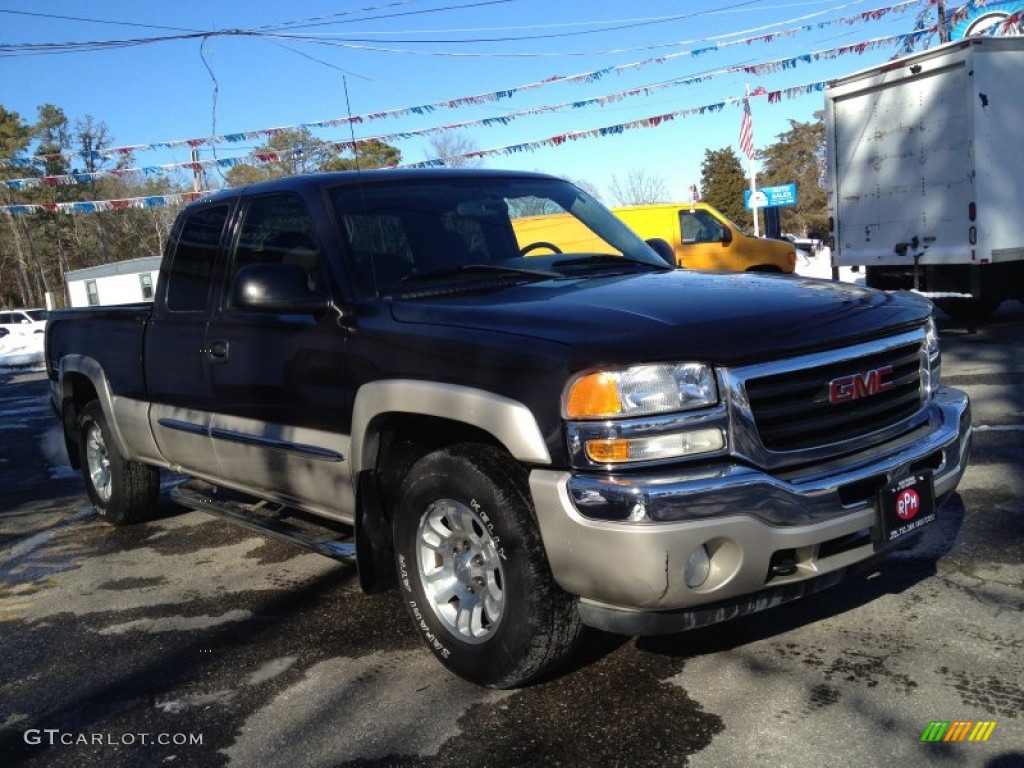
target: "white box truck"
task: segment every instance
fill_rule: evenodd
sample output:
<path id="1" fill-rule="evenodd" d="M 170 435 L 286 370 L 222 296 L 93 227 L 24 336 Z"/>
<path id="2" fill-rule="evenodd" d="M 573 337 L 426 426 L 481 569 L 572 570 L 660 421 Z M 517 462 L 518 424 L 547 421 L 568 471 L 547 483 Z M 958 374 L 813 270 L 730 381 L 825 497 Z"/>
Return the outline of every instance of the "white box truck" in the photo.
<path id="1" fill-rule="evenodd" d="M 982 37 L 961 40 L 846 76 L 828 84 L 825 113 L 833 272 L 842 266 L 865 268 L 867 285 L 888 290 L 909 289 L 923 293 L 952 315 L 967 320 L 984 319 L 1005 299 L 1024 299 L 1024 156 L 1021 151 L 1024 137 L 1024 37 Z"/>

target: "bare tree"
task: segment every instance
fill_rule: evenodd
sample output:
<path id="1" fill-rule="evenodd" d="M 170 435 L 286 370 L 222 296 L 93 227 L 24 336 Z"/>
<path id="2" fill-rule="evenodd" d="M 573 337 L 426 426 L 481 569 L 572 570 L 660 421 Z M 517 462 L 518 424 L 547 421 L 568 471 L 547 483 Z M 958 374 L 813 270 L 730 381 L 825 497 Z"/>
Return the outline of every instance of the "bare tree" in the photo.
<path id="1" fill-rule="evenodd" d="M 569 181 L 599 201 L 603 201 L 603 196 L 596 185 L 587 180 L 579 178 L 574 179 L 570 177 Z"/>
<path id="2" fill-rule="evenodd" d="M 669 194 L 665 180 L 659 176 L 648 175 L 643 169 L 634 169 L 628 173 L 625 179 L 620 181 L 617 176 L 613 176 L 610 190 L 613 198 L 618 205 L 636 205 L 668 201 Z"/>
<path id="3" fill-rule="evenodd" d="M 91 173 L 98 171 L 107 161 L 99 153 L 111 146 L 113 139 L 105 122 L 101 120 L 97 122 L 91 114 L 87 114 L 82 118 L 75 121 L 74 137 L 78 145 L 85 171 Z"/>
<path id="4" fill-rule="evenodd" d="M 462 168 L 479 167 L 483 166 L 483 159 L 479 157 L 467 157 L 468 154 L 477 151 L 479 147 L 476 141 L 466 133 L 451 129 L 441 131 L 432 135 L 428 141 L 434 158 L 442 160 L 446 167 Z"/>

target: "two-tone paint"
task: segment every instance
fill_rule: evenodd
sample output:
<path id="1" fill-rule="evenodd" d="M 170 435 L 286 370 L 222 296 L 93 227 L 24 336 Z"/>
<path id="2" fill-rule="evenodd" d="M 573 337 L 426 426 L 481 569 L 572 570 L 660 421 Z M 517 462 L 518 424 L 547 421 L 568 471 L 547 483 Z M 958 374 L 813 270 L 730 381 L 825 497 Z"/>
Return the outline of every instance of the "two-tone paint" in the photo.
<path id="1" fill-rule="evenodd" d="M 767 566 L 776 550 L 795 550 L 796 568 L 772 586 L 814 581 L 871 555 L 862 544 L 823 558 L 822 545 L 866 531 L 878 509 L 869 494 L 854 498 L 843 492 L 869 478 L 876 484 L 926 462 L 935 475 L 938 495 L 948 495 L 963 472 L 971 435 L 967 397 L 953 389 L 926 393 L 907 422 L 824 451 L 813 448 L 778 456 L 757 443 L 743 384 L 754 373 L 795 371 L 824 358 L 841 360 L 909 340 L 922 344 L 932 305 L 919 298 L 788 276 L 670 272 L 596 273 L 477 291 L 379 297 L 359 295 L 324 192 L 332 186 L 406 184 L 433 177 L 430 171 L 380 173 L 317 174 L 227 191 L 188 208 L 226 204 L 232 209 L 203 309 L 185 313 L 169 310 L 162 278 L 152 307 L 56 311 L 49 321 L 46 354 L 54 402 L 72 436 L 77 412 L 90 399 L 99 399 L 123 456 L 173 469 L 357 526 L 364 511 L 359 478 L 388 460 L 382 437 L 405 423 L 417 423 L 435 444 L 470 438 L 494 443 L 527 467 L 540 531 L 555 580 L 579 598 L 586 622 L 626 631 L 652 628 L 645 617 L 743 598 L 761 605 Z M 581 463 L 560 409 L 566 383 L 581 371 L 663 361 L 697 361 L 715 366 L 722 399 L 714 411 L 691 416 L 721 421 L 729 436 L 728 453 L 664 466 L 617 470 Z M 242 200 L 282 192 L 300 197 L 316 224 L 331 309 L 317 313 L 277 315 L 226 309 L 225 262 Z M 712 580 L 697 590 L 682 585 L 681 569 L 691 551 L 705 541 L 714 549 Z M 608 519 L 607 509 L 641 500 L 645 508 L 627 520 Z M 654 419 L 643 427 L 655 431 L 672 422 Z"/>

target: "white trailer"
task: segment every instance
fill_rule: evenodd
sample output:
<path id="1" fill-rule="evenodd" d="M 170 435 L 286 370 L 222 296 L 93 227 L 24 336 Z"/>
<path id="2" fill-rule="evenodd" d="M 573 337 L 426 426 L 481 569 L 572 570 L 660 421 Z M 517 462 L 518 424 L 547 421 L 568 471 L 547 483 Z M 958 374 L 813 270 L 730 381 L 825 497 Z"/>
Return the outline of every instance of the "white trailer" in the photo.
<path id="1" fill-rule="evenodd" d="M 152 300 L 158 279 L 161 256 L 137 258 L 70 271 L 65 274 L 68 303 L 71 307 L 115 305 Z"/>
<path id="2" fill-rule="evenodd" d="M 913 289 L 927 295 L 949 313 L 965 319 L 979 319 L 991 314 L 1003 299 L 1024 299 L 1024 161 L 1020 152 L 1024 128 L 1024 37 L 982 37 L 965 39 L 844 77 L 828 84 L 825 115 L 833 272 L 840 267 L 865 267 L 867 284 L 881 289 Z"/>

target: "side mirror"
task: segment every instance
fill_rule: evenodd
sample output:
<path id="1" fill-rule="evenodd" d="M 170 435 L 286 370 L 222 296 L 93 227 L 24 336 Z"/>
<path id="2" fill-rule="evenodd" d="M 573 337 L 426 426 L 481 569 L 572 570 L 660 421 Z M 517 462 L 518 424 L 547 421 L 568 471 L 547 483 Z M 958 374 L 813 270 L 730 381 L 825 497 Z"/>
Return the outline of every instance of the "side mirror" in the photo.
<path id="1" fill-rule="evenodd" d="M 233 279 L 229 294 L 230 306 L 235 309 L 282 314 L 318 314 L 330 308 L 330 298 L 323 293 L 311 291 L 307 282 L 307 273 L 300 265 L 287 263 L 251 264 L 239 270 Z"/>
<path id="2" fill-rule="evenodd" d="M 733 239 L 733 235 L 731 229 L 727 228 L 723 228 L 723 234 L 721 242 L 723 246 L 727 246 L 731 243 Z"/>
<path id="3" fill-rule="evenodd" d="M 650 248 L 663 260 L 672 267 L 678 266 L 673 248 L 667 241 L 662 238 L 650 238 L 645 241 Z"/>

